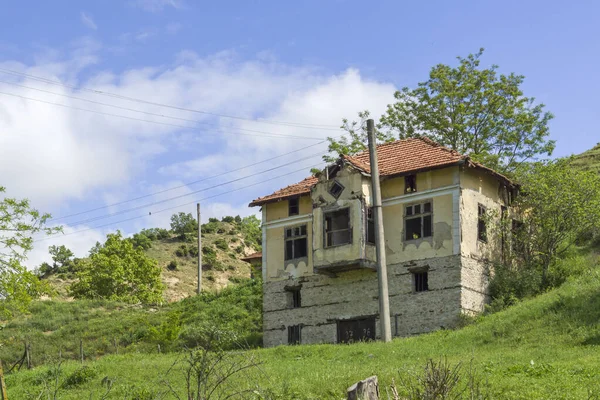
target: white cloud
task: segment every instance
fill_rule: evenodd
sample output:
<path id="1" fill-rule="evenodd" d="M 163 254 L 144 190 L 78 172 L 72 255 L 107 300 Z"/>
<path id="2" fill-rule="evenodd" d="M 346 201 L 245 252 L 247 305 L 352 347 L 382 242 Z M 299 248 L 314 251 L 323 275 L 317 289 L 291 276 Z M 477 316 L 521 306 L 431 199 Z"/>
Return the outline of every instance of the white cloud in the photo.
<path id="1" fill-rule="evenodd" d="M 304 177 L 326 149 L 325 143 L 249 168 L 241 167 L 317 143 L 317 141 L 260 137 L 260 133 L 238 131 L 242 129 L 317 138 L 335 135 L 337 130 L 313 129 L 218 117 L 213 115 L 187 112 L 80 91 L 24 78 L 13 77 L 13 82 L 58 93 L 169 116 L 199 120 L 198 129 L 184 129 L 95 114 L 0 94 L 0 184 L 6 187 L 10 196 L 29 198 L 36 208 L 60 216 L 74 212 L 70 207 L 74 200 L 97 207 L 99 201 L 107 204 L 237 169 L 241 170 L 222 177 L 136 202 L 99 211 L 99 215 L 192 191 L 262 171 L 285 163 L 289 166 L 163 205 L 148 207 L 110 219 L 88 224 L 94 226 L 124 219 L 221 193 L 225 195 L 202 201 L 204 216 L 247 215 L 259 211 L 245 207 L 252 198 L 287 185 Z M 39 59 L 37 65 L 25 65 L 14 62 L 0 63 L 0 67 L 130 97 L 218 114 L 337 127 L 343 117 L 354 117 L 357 111 L 368 109 L 377 117 L 393 99 L 394 85 L 365 79 L 358 70 L 350 69 L 330 76 L 312 67 L 283 65 L 271 56 L 253 60 L 239 60 L 234 52 L 223 52 L 203 58 L 190 51 L 181 53 L 167 66 L 130 69 L 122 72 L 105 71 L 87 72 L 97 59 L 98 44 L 86 39 L 69 57 L 60 59 L 59 54 Z M 185 122 L 131 112 L 0 83 L 0 91 L 26 97 L 114 114 L 181 125 L 190 125 Z M 195 205 L 191 204 L 142 218 L 127 225 L 129 232 L 152 226 L 168 227 L 170 215 L 180 210 L 195 213 Z M 57 244 L 70 245 L 85 253 L 96 241 L 104 238 L 106 230 L 55 238 Z M 37 265 L 42 258 L 37 244 L 30 265 Z M 87 71 L 85 80 L 80 80 L 83 68 Z M 44 254 L 51 242 L 41 246 Z M 300 169 L 288 176 L 270 179 Z M 307 156 L 314 156 L 304 161 L 294 161 Z"/>
<path id="2" fill-rule="evenodd" d="M 93 30 L 97 30 L 98 28 L 96 24 L 90 15 L 85 12 L 82 11 L 80 14 L 81 20 L 84 25 L 89 28 Z"/>
<path id="3" fill-rule="evenodd" d="M 131 4 L 146 11 L 153 12 L 160 12 L 167 8 L 171 7 L 175 9 L 181 9 L 184 5 L 183 0 L 134 0 Z"/>

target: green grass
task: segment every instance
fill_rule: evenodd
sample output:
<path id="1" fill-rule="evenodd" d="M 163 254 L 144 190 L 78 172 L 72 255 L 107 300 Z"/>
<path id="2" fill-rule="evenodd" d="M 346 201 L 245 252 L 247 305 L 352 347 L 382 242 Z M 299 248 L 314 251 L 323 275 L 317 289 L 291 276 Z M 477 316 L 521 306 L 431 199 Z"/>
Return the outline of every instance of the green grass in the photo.
<path id="1" fill-rule="evenodd" d="M 32 304 L 30 313 L 12 319 L 0 327 L 0 356 L 5 366 L 11 365 L 23 355 L 25 342 L 31 343 L 32 363 L 39 366 L 60 353 L 66 359 L 77 359 L 79 355 L 79 342 L 83 339 L 84 353 L 87 359 L 93 360 L 108 354 L 139 352 L 146 353 L 157 352 L 159 344 L 162 351 L 180 349 L 184 344 L 193 346 L 198 328 L 207 323 L 214 324 L 225 330 L 236 330 L 242 338 L 255 346 L 261 343 L 261 313 L 262 291 L 260 282 L 245 279 L 240 284 L 230 286 L 218 292 L 208 292 L 160 307 L 154 306 L 137 306 L 105 301 L 39 301 Z"/>
<path id="2" fill-rule="evenodd" d="M 274 398 L 291 399 L 343 399 L 346 388 L 355 382 L 374 374 L 378 375 L 382 389 L 409 371 L 420 371 L 430 357 L 437 360 L 445 356 L 452 365 L 460 362 L 468 364 L 471 359 L 484 380 L 492 399 L 586 399 L 590 389 L 598 395 L 600 376 L 600 268 L 592 267 L 578 278 L 569 280 L 561 287 L 530 300 L 524 301 L 504 311 L 483 317 L 463 329 L 452 331 L 448 330 L 406 339 L 396 339 L 391 343 L 365 343 L 350 345 L 320 345 L 281 347 L 269 349 L 252 350 L 245 354 L 256 356 L 263 363 L 252 379 L 235 383 L 240 386 L 251 384 L 270 390 Z M 132 353 L 105 357 L 89 363 L 98 373 L 96 378 L 80 386 L 63 390 L 61 399 L 89 398 L 89 392 L 100 393 L 102 377 L 108 376 L 116 382 L 111 399 L 133 398 L 134 391 L 158 392 L 164 389 L 163 381 L 167 380 L 177 387 L 182 387 L 185 382 L 176 368 L 169 370 L 179 355 L 175 353 L 161 355 Z M 10 398 L 27 399 L 27 393 L 41 390 L 40 378 L 45 373 L 45 367 L 9 375 L 7 380 Z M 77 368 L 77 362 L 66 365 L 65 377 Z"/>
<path id="3" fill-rule="evenodd" d="M 593 148 L 582 153 L 578 155 L 574 156 L 573 165 L 579 168 L 586 170 L 594 171 L 600 174 L 600 143 Z"/>

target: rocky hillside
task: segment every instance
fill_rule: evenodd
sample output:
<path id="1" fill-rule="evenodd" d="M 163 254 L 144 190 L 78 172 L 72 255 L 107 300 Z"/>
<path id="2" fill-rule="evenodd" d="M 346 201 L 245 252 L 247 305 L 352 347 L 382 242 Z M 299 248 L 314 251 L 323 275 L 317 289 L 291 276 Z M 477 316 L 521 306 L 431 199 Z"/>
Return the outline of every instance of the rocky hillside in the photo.
<path id="1" fill-rule="evenodd" d="M 260 250 L 260 228 L 255 218 L 224 217 L 221 221 L 213 219 L 202 226 L 202 240 L 203 290 L 211 291 L 223 288 L 244 278 L 251 277 L 251 267 L 243 258 Z M 162 280 L 166 286 L 165 297 L 168 302 L 178 301 L 195 293 L 197 285 L 197 261 L 198 247 L 196 234 L 177 235 L 164 229 L 148 229 L 136 234 L 133 239 L 151 258 L 156 259 L 162 270 Z M 74 278 L 72 274 L 61 273 L 48 275 L 45 279 L 56 289 L 59 298 L 68 298 L 68 288 Z"/>

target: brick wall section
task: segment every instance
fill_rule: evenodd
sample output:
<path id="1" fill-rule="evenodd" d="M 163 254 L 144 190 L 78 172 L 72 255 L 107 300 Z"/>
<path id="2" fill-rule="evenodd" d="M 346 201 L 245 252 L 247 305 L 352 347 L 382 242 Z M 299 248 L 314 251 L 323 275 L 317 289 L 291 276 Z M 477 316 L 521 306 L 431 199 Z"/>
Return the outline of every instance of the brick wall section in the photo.
<path id="1" fill-rule="evenodd" d="M 287 326 L 302 324 L 302 343 L 332 343 L 337 341 L 337 320 L 374 316 L 378 314 L 378 297 L 377 278 L 374 272 L 366 270 L 358 270 L 340 274 L 336 277 L 316 275 L 281 281 L 264 283 L 264 309 L 263 313 L 264 343 L 266 347 L 287 344 Z M 388 266 L 390 305 L 392 332 L 400 336 L 407 336 L 454 326 L 464 304 L 477 301 L 465 295 L 461 270 L 461 257 L 457 255 L 403 263 Z M 428 268 L 429 291 L 417 293 L 413 292 L 413 278 L 410 271 L 416 268 Z M 289 309 L 288 293 L 284 288 L 301 285 L 302 308 Z M 464 276 L 464 283 L 474 287 L 469 278 L 470 273 Z M 376 331 L 379 338 L 379 326 L 377 321 Z M 396 314 L 398 322 L 396 331 Z M 473 265 L 469 268 L 477 268 Z"/>

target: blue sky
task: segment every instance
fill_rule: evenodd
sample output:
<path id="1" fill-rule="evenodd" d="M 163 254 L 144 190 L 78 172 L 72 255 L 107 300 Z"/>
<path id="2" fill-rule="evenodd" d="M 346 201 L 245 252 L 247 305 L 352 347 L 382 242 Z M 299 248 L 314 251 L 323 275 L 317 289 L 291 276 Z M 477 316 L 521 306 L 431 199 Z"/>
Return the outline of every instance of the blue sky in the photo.
<path id="1" fill-rule="evenodd" d="M 525 74 L 524 93 L 542 102 L 557 116 L 551 123 L 551 137 L 557 141 L 556 157 L 581 152 L 600 142 L 597 127 L 600 51 L 599 4 L 588 0 L 570 4 L 556 1 L 500 2 L 464 1 L 399 2 L 395 1 L 233 1 L 149 0 L 78 2 L 56 0 L 51 2 L 25 1 L 4 3 L 0 17 L 0 68 L 60 82 L 66 87 L 0 71 L 0 92 L 0 111 L 0 184 L 7 187 L 9 195 L 30 198 L 34 205 L 59 217 L 143 196 L 148 198 L 61 220 L 70 235 L 36 243 L 30 265 L 41 262 L 49 244 L 65 243 L 81 255 L 110 230 L 120 228 L 127 234 L 148 226 L 167 226 L 171 212 L 156 213 L 161 209 L 224 192 L 222 196 L 203 201 L 204 217 L 256 213 L 245 206 L 254 198 L 302 178 L 324 148 L 323 144 L 256 166 L 192 185 L 185 184 L 314 144 L 334 131 L 251 122 L 257 118 L 337 127 L 344 116 L 353 117 L 358 110 L 371 109 L 377 118 L 391 101 L 394 89 L 424 81 L 430 68 L 437 63 L 454 63 L 456 58 L 486 47 L 483 64 L 499 64 L 501 72 Z M 84 92 L 75 88 L 83 87 L 180 107 L 248 118 L 242 120 L 188 112 Z M 148 207 L 144 204 L 182 195 L 293 161 L 305 157 L 302 162 L 163 204 Z M 76 110 L 72 107 L 192 127 L 189 122 L 152 116 L 148 112 L 201 122 L 192 128 L 153 124 Z M 246 130 L 312 137 L 305 140 L 238 135 Z M 64 104 L 66 108 L 22 98 L 24 97 Z M 193 204 L 173 209 L 194 212 Z M 152 194 L 176 186 L 183 187 L 157 195 Z M 265 181 L 286 172 L 289 176 Z M 145 115 L 115 107 L 136 109 Z M 105 219 L 107 213 L 121 213 Z"/>

